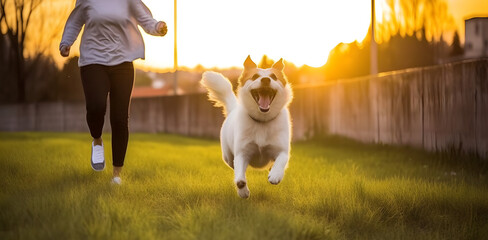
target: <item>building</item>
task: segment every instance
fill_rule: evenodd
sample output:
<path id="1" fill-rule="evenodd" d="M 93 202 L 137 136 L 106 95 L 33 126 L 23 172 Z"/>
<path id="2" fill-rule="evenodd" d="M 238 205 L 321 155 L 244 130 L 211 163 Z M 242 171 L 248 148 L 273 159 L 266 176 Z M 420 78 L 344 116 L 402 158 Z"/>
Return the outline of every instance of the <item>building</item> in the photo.
<path id="1" fill-rule="evenodd" d="M 471 58 L 488 57 L 488 17 L 473 17 L 475 18 L 465 19 L 465 46 L 464 50 L 465 58 Z"/>

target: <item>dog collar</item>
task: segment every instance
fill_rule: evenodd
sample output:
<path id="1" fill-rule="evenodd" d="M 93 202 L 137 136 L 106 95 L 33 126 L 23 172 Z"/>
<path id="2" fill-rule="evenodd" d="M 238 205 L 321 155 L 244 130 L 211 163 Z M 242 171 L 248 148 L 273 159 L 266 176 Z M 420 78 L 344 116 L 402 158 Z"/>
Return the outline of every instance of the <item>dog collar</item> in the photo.
<path id="1" fill-rule="evenodd" d="M 249 117 L 256 122 L 261 123 L 266 123 L 273 120 L 277 118 L 279 114 L 273 118 L 266 121 L 259 120 L 255 118 L 248 114 Z"/>

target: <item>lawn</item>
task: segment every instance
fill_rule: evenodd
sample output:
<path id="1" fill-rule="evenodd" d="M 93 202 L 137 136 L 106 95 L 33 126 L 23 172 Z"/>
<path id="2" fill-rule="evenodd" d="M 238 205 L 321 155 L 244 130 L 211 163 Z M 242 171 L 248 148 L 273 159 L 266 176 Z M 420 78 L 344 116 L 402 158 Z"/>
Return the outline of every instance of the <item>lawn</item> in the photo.
<path id="1" fill-rule="evenodd" d="M 486 161 L 467 156 L 448 154 L 434 154 L 409 148 L 364 144 L 336 137 L 293 143 L 291 160 L 283 182 L 276 186 L 267 183 L 267 171 L 247 170 L 248 182 L 251 192 L 250 199 L 241 199 L 237 196 L 233 182 L 233 172 L 222 162 L 219 141 L 158 134 L 131 134 L 123 177 L 123 186 L 110 185 L 111 164 L 102 172 L 94 172 L 89 165 L 90 139 L 87 133 L 0 133 L 0 239 L 267 239 L 486 239 L 488 235 L 488 185 Z M 105 137 L 106 158 L 110 160 L 110 135 Z"/>

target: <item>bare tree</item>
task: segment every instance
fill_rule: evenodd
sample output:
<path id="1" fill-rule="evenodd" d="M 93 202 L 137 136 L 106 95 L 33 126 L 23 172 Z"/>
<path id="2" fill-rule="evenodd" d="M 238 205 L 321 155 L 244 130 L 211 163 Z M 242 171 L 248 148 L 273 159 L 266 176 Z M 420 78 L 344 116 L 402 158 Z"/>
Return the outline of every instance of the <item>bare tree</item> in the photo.
<path id="1" fill-rule="evenodd" d="M 5 34 L 13 54 L 11 55 L 14 59 L 9 60 L 14 63 L 17 82 L 17 98 L 18 102 L 25 102 L 26 98 L 26 79 L 25 66 L 26 58 L 24 54 L 26 37 L 27 35 L 33 13 L 44 0 L 0 0 L 0 7 L 1 17 L 0 28 L 1 32 Z M 6 28 L 4 32 L 4 27 Z"/>

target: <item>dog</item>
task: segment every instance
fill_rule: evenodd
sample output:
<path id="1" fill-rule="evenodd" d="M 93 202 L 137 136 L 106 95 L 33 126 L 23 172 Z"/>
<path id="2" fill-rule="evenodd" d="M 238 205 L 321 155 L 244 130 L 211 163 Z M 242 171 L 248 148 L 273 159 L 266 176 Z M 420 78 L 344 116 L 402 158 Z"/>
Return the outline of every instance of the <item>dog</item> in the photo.
<path id="1" fill-rule="evenodd" d="M 234 170 L 234 182 L 237 187 L 237 194 L 242 198 L 248 198 L 250 194 L 245 174 L 248 166 L 260 169 L 270 168 L 268 180 L 273 185 L 279 184 L 283 180 L 285 169 L 287 168 L 290 155 L 291 126 L 291 120 L 288 107 L 293 97 L 292 88 L 284 73 L 284 64 L 282 59 L 273 64 L 271 68 L 264 69 L 258 68 L 249 55 L 244 62 L 244 69 L 238 80 L 237 97 L 234 93 L 231 82 L 220 73 L 209 71 L 203 73 L 200 83 L 207 89 L 209 100 L 215 103 L 216 107 L 223 107 L 223 112 L 226 117 L 221 128 L 220 137 L 223 161 Z"/>

